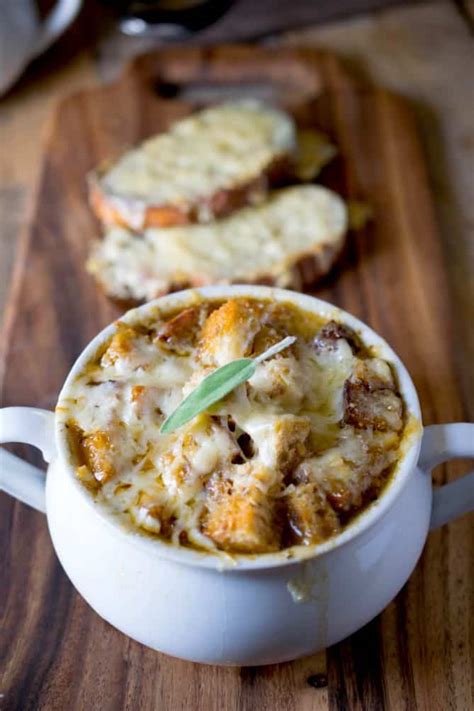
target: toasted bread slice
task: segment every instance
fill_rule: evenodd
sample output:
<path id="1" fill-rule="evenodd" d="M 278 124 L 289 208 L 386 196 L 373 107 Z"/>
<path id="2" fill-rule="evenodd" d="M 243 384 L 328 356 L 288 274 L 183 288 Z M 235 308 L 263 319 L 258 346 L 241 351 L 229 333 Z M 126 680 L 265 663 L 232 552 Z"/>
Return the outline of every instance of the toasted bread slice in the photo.
<path id="1" fill-rule="evenodd" d="M 245 208 L 229 217 L 209 225 L 195 225 L 162 229 L 149 229 L 139 234 L 120 228 L 109 228 L 102 241 L 95 242 L 87 265 L 88 271 L 93 274 L 109 296 L 119 300 L 146 301 L 179 288 L 217 283 L 262 283 L 298 289 L 314 282 L 329 271 L 342 248 L 347 227 L 347 210 L 344 202 L 337 194 L 321 186 L 305 185 L 274 191 L 267 202 L 255 208 Z"/>
<path id="2" fill-rule="evenodd" d="M 114 164 L 89 176 L 90 200 L 94 212 L 104 224 L 123 226 L 137 231 L 150 227 L 165 227 L 193 223 L 202 223 L 227 214 L 248 204 L 254 204 L 265 197 L 269 185 L 287 172 L 289 165 L 296 156 L 296 143 L 294 122 L 286 113 L 254 100 L 247 100 L 218 105 L 194 114 L 174 124 L 168 132 L 157 135 L 124 155 Z"/>

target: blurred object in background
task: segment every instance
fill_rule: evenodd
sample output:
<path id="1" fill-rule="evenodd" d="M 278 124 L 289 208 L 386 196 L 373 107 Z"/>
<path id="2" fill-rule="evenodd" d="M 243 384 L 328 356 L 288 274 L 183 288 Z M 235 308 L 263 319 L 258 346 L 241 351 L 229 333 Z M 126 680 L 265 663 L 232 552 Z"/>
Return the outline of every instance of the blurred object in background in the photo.
<path id="1" fill-rule="evenodd" d="M 16 80 L 29 62 L 48 48 L 75 18 L 81 6 L 81 0 L 59 0 L 44 18 L 35 0 L 0 0 L 0 95 L 8 90 Z"/>
<path id="2" fill-rule="evenodd" d="M 120 28 L 126 35 L 155 37 L 162 40 L 172 40 L 184 38 L 216 22 L 229 8 L 234 0 L 103 0 L 104 4 L 112 8 L 119 17 Z"/>
<path id="3" fill-rule="evenodd" d="M 393 5 L 420 3 L 424 0 L 236 0 L 232 4 L 222 0 L 215 5 L 227 6 L 228 10 L 220 18 L 216 18 L 199 32 L 199 43 L 211 44 L 217 42 L 260 40 L 281 32 L 285 32 L 291 29 L 302 28 L 312 24 L 335 20 Z"/>

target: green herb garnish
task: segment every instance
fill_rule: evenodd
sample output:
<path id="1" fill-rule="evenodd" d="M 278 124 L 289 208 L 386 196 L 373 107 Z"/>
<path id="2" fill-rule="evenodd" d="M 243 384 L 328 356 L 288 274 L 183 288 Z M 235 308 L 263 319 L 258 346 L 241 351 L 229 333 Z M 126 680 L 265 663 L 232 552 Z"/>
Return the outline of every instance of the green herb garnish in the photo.
<path id="1" fill-rule="evenodd" d="M 254 358 L 243 358 L 235 360 L 217 369 L 203 379 L 199 384 L 180 404 L 177 408 L 163 423 L 160 429 L 160 433 L 171 433 L 220 400 L 239 385 L 250 379 L 255 372 L 257 364 L 278 353 L 293 344 L 297 338 L 293 336 L 289 336 Z"/>

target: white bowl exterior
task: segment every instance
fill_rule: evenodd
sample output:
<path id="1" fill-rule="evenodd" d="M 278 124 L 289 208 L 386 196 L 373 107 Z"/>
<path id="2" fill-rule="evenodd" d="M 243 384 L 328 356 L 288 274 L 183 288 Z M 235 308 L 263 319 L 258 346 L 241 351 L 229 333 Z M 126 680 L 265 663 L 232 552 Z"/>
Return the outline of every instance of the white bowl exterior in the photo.
<path id="1" fill-rule="evenodd" d="M 414 434 L 399 470 L 384 495 L 341 535 L 319 546 L 315 557 L 309 549 L 303 555 L 306 559 L 286 561 L 277 555 L 259 556 L 222 570 L 215 556 L 177 549 L 120 527 L 106 515 L 77 481 L 68 462 L 62 424 L 58 421 L 56 436 L 59 455 L 48 471 L 46 493 L 48 521 L 55 550 L 72 582 L 97 613 L 130 637 L 167 654 L 203 663 L 249 665 L 275 663 L 310 654 L 351 634 L 381 611 L 406 582 L 420 554 L 428 531 L 432 494 L 430 477 L 416 467 L 422 427 Z M 304 295 L 261 287 L 211 287 L 196 291 L 209 298 L 228 298 L 237 294 L 291 301 L 302 308 L 340 319 L 361 332 L 365 342 L 380 347 L 380 353 L 395 365 L 408 412 L 420 420 L 419 402 L 412 383 L 401 362 L 382 339 L 355 318 L 329 304 Z M 111 332 L 111 326 L 90 343 L 72 369 L 63 389 L 63 393 L 100 344 Z M 169 307 L 189 304 L 190 292 L 179 292 L 159 301 Z M 304 602 L 295 602 L 288 587 L 289 582 L 306 593 Z"/>
<path id="2" fill-rule="evenodd" d="M 117 538 L 117 531 L 79 496 L 73 483 L 57 461 L 50 466 L 47 478 L 47 500 L 48 522 L 55 550 L 67 574 L 80 593 L 98 614 L 127 635 L 152 648 L 180 658 L 211 664 L 256 665 L 276 663 L 311 654 L 332 644 L 354 632 L 380 612 L 393 598 L 408 578 L 420 555 L 427 535 L 431 508 L 431 484 L 429 475 L 418 469 L 408 481 L 394 505 L 376 524 L 343 546 L 306 561 L 259 570 L 201 568 L 164 558 L 150 546 L 142 546 L 133 534 L 124 533 Z M 295 602 L 288 586 L 291 581 L 306 594 L 304 602 Z"/>

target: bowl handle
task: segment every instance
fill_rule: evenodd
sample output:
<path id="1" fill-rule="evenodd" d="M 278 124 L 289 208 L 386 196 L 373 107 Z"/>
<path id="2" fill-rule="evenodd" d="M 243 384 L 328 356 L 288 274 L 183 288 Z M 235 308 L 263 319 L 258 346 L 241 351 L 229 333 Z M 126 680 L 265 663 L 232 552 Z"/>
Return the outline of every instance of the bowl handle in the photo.
<path id="1" fill-rule="evenodd" d="M 453 423 L 449 424 L 433 425 L 425 428 L 422 443 L 419 465 L 422 470 L 429 472 L 437 465 L 452 459 L 461 458 L 474 458 L 474 423 Z M 447 523 L 469 512 L 474 510 L 474 471 L 454 481 L 433 490 L 433 501 L 430 528 L 434 529 Z"/>
<path id="2" fill-rule="evenodd" d="M 40 449 L 46 462 L 50 462 L 55 455 L 54 432 L 54 416 L 52 412 L 40 409 L 20 407 L 9 407 L 0 409 L 0 442 L 16 442 L 29 444 Z M 0 448 L 0 489 L 40 511 L 45 512 L 45 476 L 43 471 L 38 468 Z"/>

